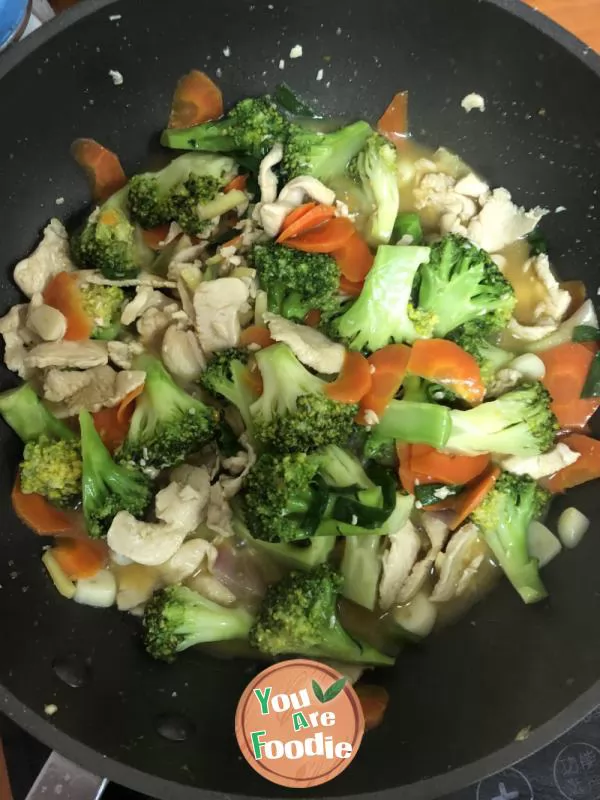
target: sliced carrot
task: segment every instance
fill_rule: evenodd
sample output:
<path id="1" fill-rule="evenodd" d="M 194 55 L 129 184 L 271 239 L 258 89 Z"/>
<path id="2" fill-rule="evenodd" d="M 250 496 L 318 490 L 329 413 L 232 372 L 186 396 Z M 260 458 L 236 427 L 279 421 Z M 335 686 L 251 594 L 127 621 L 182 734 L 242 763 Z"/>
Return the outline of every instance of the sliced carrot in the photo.
<path id="1" fill-rule="evenodd" d="M 581 393 L 597 347 L 587 347 L 585 343 L 568 342 L 540 353 L 540 357 L 544 363 L 546 372 L 542 381 L 553 400 L 551 407 L 561 427 L 567 429 L 582 429 L 600 405 L 600 398 L 581 398 Z"/>
<path id="2" fill-rule="evenodd" d="M 84 311 L 81 295 L 77 280 L 72 273 L 62 271 L 55 275 L 48 284 L 43 294 L 45 304 L 59 310 L 67 320 L 67 328 L 64 339 L 74 341 L 81 341 L 89 338 L 93 329 L 93 321 Z"/>
<path id="3" fill-rule="evenodd" d="M 93 198 L 101 203 L 127 184 L 127 178 L 117 155 L 92 139 L 81 138 L 75 140 L 71 146 L 71 152 L 76 161 L 84 170 L 92 189 Z"/>
<path id="4" fill-rule="evenodd" d="M 220 250 L 227 247 L 239 247 L 242 243 L 243 238 L 241 234 L 235 236 L 220 246 L 219 249 Z"/>
<path id="5" fill-rule="evenodd" d="M 350 281 L 355 283 L 359 283 L 363 281 L 371 268 L 374 260 L 374 257 L 364 239 L 356 231 L 340 249 L 333 251 L 331 254 L 336 261 L 343 276 Z"/>
<path id="6" fill-rule="evenodd" d="M 368 359 L 372 382 L 370 390 L 361 400 L 358 421 L 364 420 L 365 411 L 370 410 L 381 416 L 392 398 L 397 394 L 404 379 L 411 354 L 411 349 L 405 345 L 399 344 L 392 344 L 384 347 L 372 354 Z"/>
<path id="7" fill-rule="evenodd" d="M 411 445 L 400 442 L 396 442 L 396 451 L 399 463 L 399 469 L 398 474 L 400 482 L 405 491 L 414 494 L 415 477 L 410 468 L 411 454 Z"/>
<path id="8" fill-rule="evenodd" d="M 126 400 L 131 394 L 137 396 L 141 391 L 143 387 L 139 390 L 135 390 L 125 397 L 121 405 L 110 408 L 105 408 L 93 414 L 94 425 L 104 444 L 111 453 L 114 453 L 126 438 L 134 408 L 133 402 Z M 123 408 L 123 403 L 127 401 L 127 403 Z"/>
<path id="9" fill-rule="evenodd" d="M 282 231 L 284 231 L 296 222 L 307 213 L 317 207 L 317 203 L 313 201 L 310 201 L 299 206 L 288 213 L 284 220 L 282 227 Z"/>
<path id="10" fill-rule="evenodd" d="M 11 494 L 12 506 L 19 519 L 38 535 L 55 535 L 60 534 L 73 536 L 82 534 L 83 528 L 77 522 L 75 517 L 64 512 L 54 506 L 42 495 L 25 493 L 21 489 L 19 476 L 17 475 Z"/>
<path id="11" fill-rule="evenodd" d="M 315 328 L 318 327 L 321 321 L 321 314 L 320 310 L 316 309 L 311 309 L 306 315 L 303 321 L 305 325 Z"/>
<path id="12" fill-rule="evenodd" d="M 180 129 L 194 126 L 221 117 L 223 113 L 223 101 L 221 91 L 211 79 L 203 72 L 196 70 L 192 70 L 178 81 L 172 101 L 168 127 L 172 129 Z"/>
<path id="13" fill-rule="evenodd" d="M 496 466 L 492 466 L 456 497 L 456 503 L 452 519 L 449 524 L 450 530 L 456 530 L 481 503 L 485 497 L 493 487 L 501 473 L 501 469 Z"/>
<path id="14" fill-rule="evenodd" d="M 266 326 L 252 325 L 242 331 L 240 337 L 240 345 L 243 347 L 247 347 L 251 345 L 257 345 L 261 348 L 265 348 L 275 343 L 271 337 L 268 329 Z"/>
<path id="15" fill-rule="evenodd" d="M 585 284 L 579 280 L 560 282 L 560 289 L 569 292 L 571 299 L 571 303 L 566 313 L 566 316 L 570 316 L 582 306 L 587 297 L 587 292 Z"/>
<path id="16" fill-rule="evenodd" d="M 142 393 L 144 388 L 144 384 L 140 384 L 140 385 L 128 393 L 121 401 L 118 407 L 117 414 L 117 419 L 120 424 L 123 424 L 126 420 L 128 424 L 135 409 L 134 402 Z"/>
<path id="17" fill-rule="evenodd" d="M 360 282 L 352 282 L 350 281 L 342 275 L 340 279 L 340 292 L 350 297 L 358 297 L 362 291 L 364 283 Z"/>
<path id="18" fill-rule="evenodd" d="M 363 355 L 356 351 L 346 351 L 343 366 L 338 378 L 325 386 L 325 393 L 332 399 L 344 403 L 358 403 L 370 390 L 372 383 L 372 377 L 369 363 Z"/>
<path id="19" fill-rule="evenodd" d="M 52 549 L 52 555 L 68 578 L 75 580 L 91 577 L 104 567 L 108 559 L 108 548 L 105 542 L 87 539 L 65 538 L 60 538 L 57 543 Z"/>
<path id="20" fill-rule="evenodd" d="M 467 484 L 478 476 L 488 467 L 490 460 L 489 455 L 467 456 L 441 452 L 427 445 L 417 445 L 412 448 L 410 465 L 413 472 L 427 474 L 440 483 L 460 485 Z"/>
<path id="21" fill-rule="evenodd" d="M 572 464 L 562 469 L 550 477 L 543 480 L 542 484 L 553 493 L 559 493 L 571 488 L 595 479 L 600 478 L 600 442 L 590 437 L 578 433 L 574 433 L 562 438 L 561 442 L 580 454 L 579 459 Z"/>
<path id="22" fill-rule="evenodd" d="M 151 229 L 142 230 L 142 237 L 145 244 L 153 250 L 159 250 L 160 243 L 166 240 L 170 227 L 167 223 L 163 225 L 160 225 Z"/>
<path id="23" fill-rule="evenodd" d="M 355 688 L 363 713 L 365 724 L 365 730 L 370 730 L 380 725 L 383 720 L 389 701 L 389 695 L 385 688 L 380 686 L 364 684 L 358 684 Z"/>
<path id="24" fill-rule="evenodd" d="M 398 147 L 405 141 L 408 135 L 408 91 L 404 91 L 396 94 L 378 122 L 377 127 L 378 132 L 387 138 Z"/>
<path id="25" fill-rule="evenodd" d="M 241 174 L 236 176 L 224 187 L 223 191 L 227 193 L 233 190 L 239 190 L 244 191 L 246 188 L 248 177 L 246 174 Z"/>
<path id="26" fill-rule="evenodd" d="M 474 358 L 455 343 L 445 339 L 432 339 L 428 340 L 417 340 L 412 347 L 411 358 L 407 368 L 409 373 L 443 385 L 472 404 L 481 402 L 485 394 L 485 387 L 482 380 L 479 366 Z"/>
<path id="27" fill-rule="evenodd" d="M 335 213 L 334 207 L 321 204 L 313 204 L 313 208 L 306 208 L 310 204 L 306 204 L 290 214 L 295 214 L 294 218 L 290 221 L 288 216 L 284 221 L 284 226 L 282 231 L 276 241 L 279 243 L 287 242 L 291 237 L 297 237 L 301 234 L 305 234 L 318 226 L 322 226 L 326 222 L 331 220 Z M 300 213 L 301 208 L 305 210 Z"/>
<path id="28" fill-rule="evenodd" d="M 331 253 L 342 248 L 355 232 L 354 226 L 348 218 L 340 217 L 331 219 L 323 224 L 300 235 L 285 239 L 286 246 L 306 252 L 321 253 Z M 301 224 L 312 212 L 310 212 L 299 220 Z M 287 231 L 282 235 L 287 236 Z"/>

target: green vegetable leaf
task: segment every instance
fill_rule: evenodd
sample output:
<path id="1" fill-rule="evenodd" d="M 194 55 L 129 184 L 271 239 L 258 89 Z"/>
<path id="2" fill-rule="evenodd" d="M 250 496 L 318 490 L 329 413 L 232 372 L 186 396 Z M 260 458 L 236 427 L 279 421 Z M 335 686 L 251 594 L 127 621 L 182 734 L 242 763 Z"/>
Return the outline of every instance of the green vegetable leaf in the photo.
<path id="1" fill-rule="evenodd" d="M 595 398 L 600 397 L 600 353 L 596 353 L 592 362 L 584 385 L 581 394 L 581 398 Z"/>
<path id="2" fill-rule="evenodd" d="M 600 330 L 594 326 L 584 325 L 577 326 L 573 329 L 572 340 L 574 342 L 579 342 L 596 341 L 600 340 Z"/>
<path id="3" fill-rule="evenodd" d="M 326 702 L 324 693 L 317 681 L 313 679 L 312 682 L 312 686 L 313 692 L 317 700 L 322 703 Z"/>
<path id="4" fill-rule="evenodd" d="M 345 676 L 335 681 L 325 692 L 324 697 L 324 702 L 328 702 L 332 700 L 339 695 L 339 694 L 343 689 L 347 681 L 347 677 Z"/>

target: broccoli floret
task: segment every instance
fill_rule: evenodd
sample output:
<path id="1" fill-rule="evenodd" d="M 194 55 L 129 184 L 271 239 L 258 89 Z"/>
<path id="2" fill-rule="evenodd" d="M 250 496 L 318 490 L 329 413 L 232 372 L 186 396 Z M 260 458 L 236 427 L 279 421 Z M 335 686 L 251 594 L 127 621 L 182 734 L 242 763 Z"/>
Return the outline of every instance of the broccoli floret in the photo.
<path id="1" fill-rule="evenodd" d="M 446 449 L 468 455 L 476 455 L 482 453 L 494 453 L 526 457 L 542 454 L 553 446 L 555 436 L 559 428 L 557 420 L 550 408 L 551 397 L 540 382 L 525 382 L 515 389 L 504 394 L 498 398 L 465 411 L 459 410 L 449 410 L 451 426 L 450 436 L 445 444 Z"/>
<path id="2" fill-rule="evenodd" d="M 473 356 L 479 365 L 482 379 L 486 387 L 491 384 L 499 371 L 507 366 L 515 358 L 515 354 L 507 351 L 490 342 L 488 338 L 480 332 L 477 322 L 473 324 L 468 324 L 459 328 L 449 337 L 468 353 Z"/>
<path id="3" fill-rule="evenodd" d="M 166 167 L 156 173 L 144 173 L 134 176 L 129 183 L 128 202 L 132 218 L 145 228 L 150 228 L 176 220 L 186 230 L 180 221 L 179 214 L 189 217 L 189 209 L 193 200 L 196 206 L 200 203 L 205 203 L 213 199 L 220 188 L 226 184 L 234 175 L 236 170 L 235 163 L 230 157 L 209 154 L 189 153 L 175 159 Z M 193 235 L 197 231 L 186 231 Z"/>
<path id="4" fill-rule="evenodd" d="M 289 124 L 269 96 L 255 98 L 248 98 L 241 101 L 221 120 L 208 122 L 185 129 L 166 129 L 161 136 L 161 144 L 172 149 L 218 152 L 240 152 L 261 160 L 276 142 L 282 142 L 286 137 Z"/>
<path id="5" fill-rule="evenodd" d="M 248 351 L 236 348 L 230 348 L 213 355 L 201 377 L 201 383 L 206 390 L 234 405 L 238 410 L 248 431 L 252 431 L 252 419 L 250 411 L 251 405 L 257 400 L 257 396 L 249 379 L 248 361 L 250 355 Z"/>
<path id="6" fill-rule="evenodd" d="M 372 134 L 363 148 L 350 163 L 348 170 L 351 177 L 360 184 L 369 205 L 373 210 L 367 224 L 366 233 L 368 241 L 373 245 L 386 244 L 390 241 L 398 212 L 400 200 L 397 171 L 397 156 L 395 147 L 385 138 L 379 134 Z"/>
<path id="7" fill-rule="evenodd" d="M 128 187 L 124 187 L 103 204 L 100 208 L 92 213 L 82 228 L 71 240 L 71 251 L 76 264 L 82 268 L 92 268 L 100 270 L 106 278 L 117 280 L 135 278 L 140 270 L 148 267 L 154 258 L 154 252 L 144 243 L 141 230 L 131 222 L 127 205 Z"/>
<path id="8" fill-rule="evenodd" d="M 252 536 L 263 541 L 288 543 L 320 536 L 382 534 L 387 532 L 386 523 L 390 523 L 396 506 L 395 480 L 387 472 L 377 471 L 378 482 L 373 481 L 355 456 L 336 446 L 330 446 L 311 454 L 299 453 L 281 455 L 262 453 L 246 477 L 243 492 L 245 521 Z"/>
<path id="9" fill-rule="evenodd" d="M 120 317 L 126 299 L 124 291 L 116 286 L 104 286 L 88 284 L 80 290 L 82 304 L 85 312 L 95 324 L 90 338 L 105 340 L 114 340 L 118 335 L 121 329 Z"/>
<path id="10" fill-rule="evenodd" d="M 340 271 L 334 259 L 330 255 L 315 253 L 307 253 L 280 245 L 270 243 L 254 245 L 249 255 L 250 263 L 256 268 L 261 288 L 267 293 L 269 311 L 291 319 L 302 320 L 311 309 L 330 311 L 340 304 L 337 298 L 340 282 Z"/>
<path id="11" fill-rule="evenodd" d="M 320 536 L 309 539 L 293 540 L 289 542 L 271 542 L 252 536 L 246 524 L 243 505 L 235 497 L 231 503 L 234 510 L 232 526 L 238 537 L 259 554 L 265 556 L 280 565 L 289 569 L 309 570 L 327 561 L 336 544 L 336 536 Z"/>
<path id="12" fill-rule="evenodd" d="M 36 440 L 27 442 L 24 449 L 23 459 L 20 465 L 20 479 L 22 491 L 27 494 L 33 493 L 42 495 L 56 505 L 64 507 L 73 507 L 81 497 L 82 461 L 79 441 L 75 439 L 55 440 L 43 435 Z"/>
<path id="13" fill-rule="evenodd" d="M 273 656 L 292 654 L 320 658 L 332 658 L 347 662 L 381 665 L 392 665 L 395 659 L 382 653 L 351 635 L 343 628 L 338 616 L 338 597 L 343 582 L 341 576 L 327 565 L 323 565 L 307 573 L 296 571 L 292 572 L 278 583 L 270 586 L 264 599 L 257 620 L 249 632 L 249 643 L 261 652 Z"/>
<path id="14" fill-rule="evenodd" d="M 254 621 L 253 617 L 243 608 L 221 606 L 184 586 L 172 586 L 156 591 L 145 607 L 143 620 L 145 649 L 153 658 L 169 662 L 173 661 L 178 653 L 199 644 L 237 639 L 245 640 Z"/>
<path id="15" fill-rule="evenodd" d="M 417 309 L 433 314 L 435 320 L 433 334 L 438 337 L 443 337 L 466 323 L 476 321 L 481 333 L 489 335 L 506 327 L 512 315 L 516 301 L 514 290 L 487 253 L 474 245 L 466 239 L 457 235 L 448 235 L 432 246 L 429 261 L 420 268 Z"/>
<path id="16" fill-rule="evenodd" d="M 359 121 L 331 133 L 322 133 L 294 124 L 290 125 L 288 135 L 285 144 L 281 170 L 286 181 L 302 175 L 311 175 L 326 184 L 344 175 L 349 163 L 363 147 L 374 131 L 367 122 Z"/>
<path id="17" fill-rule="evenodd" d="M 119 452 L 119 460 L 132 462 L 141 466 L 162 469 L 181 463 L 188 456 L 200 450 L 205 443 L 215 435 L 219 416 L 218 411 L 206 405 L 200 400 L 188 394 L 174 382 L 159 360 L 146 354 L 138 359 L 135 367 L 146 372 L 144 390 L 137 400 L 135 412 L 132 417 L 127 437 Z"/>
<path id="18" fill-rule="evenodd" d="M 255 358 L 263 381 L 263 394 L 250 407 L 255 438 L 263 444 L 283 452 L 307 452 L 331 444 L 344 444 L 352 434 L 358 404 L 343 403 L 330 399 L 325 392 L 327 383 L 306 369 L 286 344 L 280 343 L 256 352 Z"/>
<path id="19" fill-rule="evenodd" d="M 414 309 L 411 303 L 412 286 L 418 269 L 428 259 L 430 251 L 427 247 L 382 245 L 378 248 L 374 263 L 366 278 L 361 294 L 347 311 L 329 324 L 329 329 L 336 337 L 346 341 L 351 349 L 375 351 L 392 342 L 413 342 L 418 338 L 427 338 L 432 335 L 433 315 Z"/>
<path id="20" fill-rule="evenodd" d="M 105 536 L 115 515 L 122 510 L 129 511 L 134 517 L 141 517 L 146 511 L 153 497 L 152 482 L 144 473 L 135 468 L 124 465 L 117 465 L 104 445 L 94 425 L 93 419 L 89 412 L 82 410 L 79 415 L 81 433 L 82 483 L 83 510 L 88 534 L 94 538 Z"/>
<path id="21" fill-rule="evenodd" d="M 35 441 L 43 435 L 48 439 L 72 440 L 76 438 L 75 434 L 65 423 L 58 419 L 49 411 L 29 384 L 24 384 L 16 389 L 6 391 L 0 395 L 0 413 L 7 423 L 25 443 Z"/>
<path id="22" fill-rule="evenodd" d="M 528 546 L 528 530 L 531 522 L 542 514 L 550 498 L 550 493 L 544 490 L 529 476 L 519 476 L 503 472 L 482 502 L 471 515 L 471 519 L 481 531 L 496 560 L 525 603 L 537 602 L 547 595 L 539 574 L 537 561 L 530 556 Z"/>

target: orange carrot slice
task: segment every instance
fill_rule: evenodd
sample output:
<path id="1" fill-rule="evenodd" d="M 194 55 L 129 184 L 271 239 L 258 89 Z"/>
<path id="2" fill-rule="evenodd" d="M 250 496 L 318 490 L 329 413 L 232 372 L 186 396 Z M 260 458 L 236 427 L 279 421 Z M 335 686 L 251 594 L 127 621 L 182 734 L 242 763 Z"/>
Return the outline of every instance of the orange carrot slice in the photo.
<path id="1" fill-rule="evenodd" d="M 374 257 L 364 239 L 356 231 L 340 249 L 333 251 L 332 255 L 338 265 L 343 276 L 349 281 L 355 283 L 362 283 L 372 266 Z"/>
<path id="2" fill-rule="evenodd" d="M 316 309 L 311 309 L 306 315 L 303 322 L 307 326 L 315 328 L 319 326 L 321 319 L 321 314 L 320 310 Z"/>
<path id="3" fill-rule="evenodd" d="M 352 282 L 350 281 L 342 275 L 340 279 L 340 292 L 350 297 L 358 297 L 362 290 L 364 284 L 361 282 Z"/>
<path id="4" fill-rule="evenodd" d="M 368 362 L 372 381 L 370 389 L 361 400 L 358 421 L 364 423 L 364 415 L 367 410 L 373 411 L 378 416 L 382 415 L 390 401 L 399 390 L 405 377 L 411 353 L 411 349 L 405 345 L 399 344 L 391 344 L 375 352 L 368 358 Z"/>
<path id="5" fill-rule="evenodd" d="M 590 348 L 584 343 L 567 342 L 539 354 L 546 368 L 546 372 L 542 381 L 554 401 L 551 407 L 561 427 L 567 429 L 582 429 L 600 405 L 600 398 L 581 398 L 581 393 L 597 346 Z"/>
<path id="6" fill-rule="evenodd" d="M 449 524 L 450 530 L 456 530 L 481 503 L 485 497 L 494 486 L 501 473 L 500 467 L 495 466 L 490 468 L 480 477 L 457 496 L 455 508 L 452 519 Z"/>
<path id="7" fill-rule="evenodd" d="M 354 351 L 346 351 L 342 370 L 336 380 L 326 385 L 325 392 L 331 399 L 344 403 L 357 403 L 369 392 L 372 382 L 372 377 L 369 362 L 361 353 Z"/>
<path id="8" fill-rule="evenodd" d="M 279 243 L 289 242 L 292 237 L 299 237 L 301 233 L 305 235 L 310 231 L 318 226 L 322 226 L 334 216 L 335 211 L 334 207 L 321 204 L 312 204 L 313 208 L 306 208 L 310 204 L 306 204 L 293 212 L 294 216 L 291 221 L 289 219 L 290 215 L 285 219 L 283 229 L 276 241 Z M 300 209 L 304 210 L 300 214 Z"/>
<path id="9" fill-rule="evenodd" d="M 128 425 L 135 408 L 134 401 L 141 395 L 144 389 L 144 384 L 142 384 L 129 392 L 121 401 L 118 407 L 117 414 L 117 419 L 119 423 L 124 424 L 126 420 Z"/>
<path id="10" fill-rule="evenodd" d="M 408 135 L 408 91 L 403 91 L 395 95 L 382 116 L 378 122 L 377 127 L 378 132 L 387 138 L 398 147 L 405 141 Z"/>
<path id="11" fill-rule="evenodd" d="M 389 701 L 389 695 L 385 688 L 380 686 L 364 684 L 358 684 L 355 688 L 358 698 L 362 708 L 365 722 L 365 730 L 370 730 L 380 725 L 383 720 Z"/>
<path id="12" fill-rule="evenodd" d="M 317 207 L 317 202 L 311 201 L 301 205 L 289 212 L 289 213 L 285 218 L 282 227 L 282 231 L 284 231 L 307 213 Z"/>
<path id="13" fill-rule="evenodd" d="M 11 498 L 13 509 L 20 520 L 38 535 L 81 535 L 83 528 L 78 525 L 75 517 L 68 514 L 55 507 L 44 496 L 37 494 L 27 494 L 22 492 L 18 474 L 11 493 Z"/>
<path id="14" fill-rule="evenodd" d="M 412 374 L 443 385 L 472 404 L 481 402 L 485 394 L 485 387 L 482 380 L 479 366 L 474 358 L 452 341 L 441 339 L 431 339 L 429 340 L 418 340 L 414 343 L 407 371 Z"/>
<path id="15" fill-rule="evenodd" d="M 240 345 L 243 347 L 247 347 L 251 345 L 257 345 L 261 348 L 265 348 L 275 343 L 271 337 L 268 329 L 266 326 L 252 325 L 242 331 L 240 337 Z"/>
<path id="16" fill-rule="evenodd" d="M 76 161 L 84 170 L 92 189 L 93 198 L 99 202 L 103 202 L 127 183 L 127 179 L 119 159 L 117 155 L 92 139 L 82 138 L 75 140 L 71 147 L 71 152 Z"/>
<path id="17" fill-rule="evenodd" d="M 168 126 L 172 129 L 180 129 L 194 126 L 221 117 L 223 113 L 223 101 L 221 91 L 211 79 L 203 72 L 196 70 L 192 70 L 178 81 L 172 102 Z"/>
<path id="18" fill-rule="evenodd" d="M 142 230 L 142 237 L 145 244 L 153 250 L 159 250 L 161 242 L 165 240 L 169 232 L 170 225 L 164 224 L 155 227 L 151 229 Z"/>
<path id="19" fill-rule="evenodd" d="M 572 464 L 562 469 L 550 477 L 542 481 L 543 485 L 554 493 L 561 493 L 572 487 L 582 484 L 600 477 L 600 442 L 584 434 L 575 433 L 562 438 L 561 441 L 573 450 L 581 454 L 579 459 Z"/>
<path id="20" fill-rule="evenodd" d="M 234 190 L 240 190 L 242 191 L 246 189 L 247 182 L 248 176 L 245 174 L 240 174 L 231 179 L 227 185 L 223 188 L 224 194 Z"/>
<path id="21" fill-rule="evenodd" d="M 72 581 L 91 577 L 104 567 L 108 559 L 108 548 L 106 542 L 79 538 L 60 538 L 57 543 L 52 549 L 52 555 L 63 571 Z"/>
<path id="22" fill-rule="evenodd" d="M 489 455 L 469 456 L 441 452 L 427 445 L 413 445 L 410 465 L 413 472 L 430 475 L 436 482 L 447 484 L 463 485 L 470 482 L 480 475 L 489 465 L 490 461 Z"/>
<path id="23" fill-rule="evenodd" d="M 349 219 L 342 217 L 330 219 L 330 220 L 300 235 L 285 239 L 286 246 L 306 252 L 321 253 L 331 253 L 342 248 L 355 233 L 354 226 Z M 308 212 L 297 222 L 301 224 L 313 212 Z M 288 231 L 285 231 L 282 235 L 287 237 Z M 281 235 L 277 241 L 281 242 Z"/>
<path id="24" fill-rule="evenodd" d="M 72 273 L 60 272 L 52 278 L 44 291 L 43 296 L 45 304 L 53 307 L 60 311 L 65 317 L 67 322 L 67 329 L 64 338 L 71 341 L 81 341 L 89 338 L 93 329 L 93 321 L 84 310 L 77 280 Z"/>

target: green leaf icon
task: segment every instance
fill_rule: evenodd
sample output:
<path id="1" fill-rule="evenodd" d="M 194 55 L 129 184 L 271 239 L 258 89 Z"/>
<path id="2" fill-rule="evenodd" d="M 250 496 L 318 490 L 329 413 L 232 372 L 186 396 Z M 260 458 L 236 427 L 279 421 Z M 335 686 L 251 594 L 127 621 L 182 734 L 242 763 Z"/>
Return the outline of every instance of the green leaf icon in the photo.
<path id="1" fill-rule="evenodd" d="M 325 697 L 323 691 L 317 681 L 313 679 L 312 682 L 312 686 L 313 692 L 318 701 L 322 703 L 326 702 Z"/>
<path id="2" fill-rule="evenodd" d="M 339 695 L 339 694 L 343 689 L 347 681 L 347 677 L 342 677 L 334 682 L 324 693 L 324 702 L 328 702 L 332 700 Z"/>

